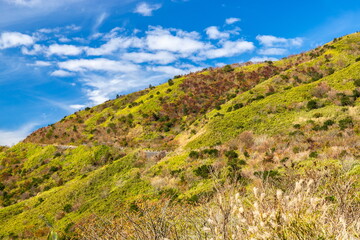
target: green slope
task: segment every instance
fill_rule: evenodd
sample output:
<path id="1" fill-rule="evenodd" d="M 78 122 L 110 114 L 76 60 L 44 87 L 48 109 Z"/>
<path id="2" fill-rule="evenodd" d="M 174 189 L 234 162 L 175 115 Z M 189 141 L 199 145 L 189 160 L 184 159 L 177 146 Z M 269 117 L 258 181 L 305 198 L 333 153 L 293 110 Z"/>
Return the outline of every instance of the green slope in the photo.
<path id="1" fill-rule="evenodd" d="M 214 184 L 224 182 L 228 179 L 239 181 L 246 188 L 265 177 L 274 179 L 281 186 L 281 179 L 288 177 L 291 168 L 294 176 L 313 164 L 317 166 L 336 165 L 352 176 L 359 176 L 360 147 L 360 33 L 355 33 L 335 40 L 314 50 L 274 62 L 210 69 L 176 78 L 167 83 L 109 101 L 101 105 L 75 113 L 52 125 L 34 132 L 25 141 L 11 148 L 0 148 L 0 238 L 45 238 L 50 230 L 47 221 L 58 232 L 70 237 L 77 223 L 93 218 L 93 214 L 102 216 L 113 215 L 135 208 L 138 201 L 150 200 L 155 202 L 164 197 L 169 197 L 179 204 L 196 204 L 214 193 Z M 146 151 L 166 150 L 168 155 L 149 158 Z M 213 180 L 215 174 L 218 180 Z"/>

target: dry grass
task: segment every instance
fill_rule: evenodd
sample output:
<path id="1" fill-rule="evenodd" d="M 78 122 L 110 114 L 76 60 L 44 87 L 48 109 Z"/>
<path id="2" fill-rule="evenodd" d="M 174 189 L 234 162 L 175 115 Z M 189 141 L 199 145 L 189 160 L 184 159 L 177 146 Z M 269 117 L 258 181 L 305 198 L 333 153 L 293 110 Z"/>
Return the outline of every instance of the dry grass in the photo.
<path id="1" fill-rule="evenodd" d="M 157 239 L 161 240 L 170 239 L 178 240 L 183 239 L 213 240 L 276 239 L 360 239 L 360 222 L 359 215 L 360 209 L 359 192 L 357 188 L 359 184 L 358 176 L 349 176 L 338 166 L 330 164 L 323 168 L 314 169 L 310 166 L 300 178 L 295 172 L 284 181 L 276 183 L 272 181 L 253 181 L 251 189 L 234 184 L 224 184 L 216 188 L 216 194 L 207 201 L 196 206 L 192 205 L 175 204 L 168 200 L 157 202 L 138 204 L 132 207 L 133 211 L 122 214 L 119 218 L 109 219 L 98 218 L 78 226 L 77 231 L 80 239 Z"/>

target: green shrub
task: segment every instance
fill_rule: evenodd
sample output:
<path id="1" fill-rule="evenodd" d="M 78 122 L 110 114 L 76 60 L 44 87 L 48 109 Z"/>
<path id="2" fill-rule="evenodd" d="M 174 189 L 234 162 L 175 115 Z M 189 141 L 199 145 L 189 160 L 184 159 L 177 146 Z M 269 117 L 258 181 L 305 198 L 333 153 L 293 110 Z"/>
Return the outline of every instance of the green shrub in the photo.
<path id="1" fill-rule="evenodd" d="M 46 134 L 46 136 L 45 134 L 46 138 L 50 139 L 52 137 L 53 133 L 53 129 L 50 129 Z"/>
<path id="2" fill-rule="evenodd" d="M 210 157 L 218 157 L 219 153 L 220 152 L 216 149 L 206 149 L 201 152 L 203 155 L 208 155 Z"/>
<path id="3" fill-rule="evenodd" d="M 211 172 L 212 172 L 213 168 L 211 165 L 203 165 L 199 167 L 194 170 L 195 175 L 203 178 L 207 178 L 209 177 Z"/>
<path id="4" fill-rule="evenodd" d="M 276 170 L 270 170 L 268 171 L 260 171 L 254 172 L 254 175 L 263 179 L 274 178 L 278 177 L 279 175 L 280 177 L 280 173 Z"/>
<path id="5" fill-rule="evenodd" d="M 339 121 L 339 126 L 341 130 L 343 130 L 349 127 L 352 127 L 353 125 L 353 121 L 351 117 L 349 116 L 347 117 L 346 118 Z"/>
<path id="6" fill-rule="evenodd" d="M 314 119 L 315 118 L 318 118 L 323 117 L 323 114 L 321 113 L 317 113 L 313 114 Z"/>
<path id="7" fill-rule="evenodd" d="M 354 85 L 357 87 L 360 87 L 360 79 L 355 79 L 354 81 Z"/>
<path id="8" fill-rule="evenodd" d="M 326 195 L 325 200 L 331 202 L 336 202 L 336 197 L 334 196 L 327 196 Z"/>
<path id="9" fill-rule="evenodd" d="M 311 100 L 307 103 L 307 107 L 309 110 L 316 109 L 318 108 L 318 104 L 316 100 Z"/>
<path id="10" fill-rule="evenodd" d="M 323 74 L 317 72 L 313 72 L 311 75 L 312 78 L 311 79 L 312 83 L 314 81 L 320 80 L 319 79 L 323 78 Z"/>
<path id="11" fill-rule="evenodd" d="M 237 159 L 238 158 L 238 154 L 233 150 L 229 150 L 231 151 L 227 151 L 226 150 L 225 155 L 228 159 Z"/>
<path id="12" fill-rule="evenodd" d="M 72 205 L 71 204 L 67 204 L 63 207 L 63 211 L 68 212 L 66 213 L 70 213 L 72 210 Z"/>
<path id="13" fill-rule="evenodd" d="M 242 159 L 238 161 L 238 164 L 241 165 L 246 165 L 247 164 L 245 160 Z"/>
<path id="14" fill-rule="evenodd" d="M 317 131 L 324 130 L 328 130 L 326 129 L 322 129 L 322 127 L 321 126 L 316 124 L 316 125 L 313 126 L 312 130 Z"/>
<path id="15" fill-rule="evenodd" d="M 139 212 L 141 210 L 136 203 L 137 202 L 131 202 L 130 207 L 129 205 L 129 210 L 132 212 Z"/>
<path id="16" fill-rule="evenodd" d="M 341 106 L 348 106 L 353 104 L 353 102 L 350 98 L 349 96 L 345 95 L 343 95 L 340 100 L 341 100 Z"/>
<path id="17" fill-rule="evenodd" d="M 191 151 L 189 155 L 189 157 L 195 159 L 199 158 L 200 155 L 199 152 L 195 151 Z"/>
<path id="18" fill-rule="evenodd" d="M 318 153 L 316 152 L 311 152 L 309 155 L 310 158 L 317 158 L 318 157 Z"/>
<path id="19" fill-rule="evenodd" d="M 230 72 L 234 71 L 234 67 L 233 69 L 230 65 L 225 65 L 227 66 L 224 66 L 222 70 L 224 71 L 222 72 L 227 72 L 225 73 Z"/>
<path id="20" fill-rule="evenodd" d="M 243 107 L 243 104 L 242 103 L 238 103 L 233 106 L 233 110 L 235 110 L 239 109 Z"/>
<path id="21" fill-rule="evenodd" d="M 171 79 L 169 79 L 168 82 L 169 86 L 170 86 L 174 85 L 174 81 Z"/>
<path id="22" fill-rule="evenodd" d="M 354 89 L 353 92 L 353 97 L 356 99 L 360 97 L 360 92 L 356 89 Z"/>
<path id="23" fill-rule="evenodd" d="M 292 149 L 294 153 L 299 153 L 301 149 L 299 148 L 301 147 L 296 146 L 294 147 L 292 148 L 294 149 Z"/>
<path id="24" fill-rule="evenodd" d="M 324 123 L 324 125 L 329 126 L 333 125 L 335 122 L 334 121 L 329 119 L 330 120 L 326 120 Z"/>
<path id="25" fill-rule="evenodd" d="M 59 170 L 59 168 L 54 166 L 51 166 L 50 170 L 48 171 L 53 172 L 55 172 Z"/>

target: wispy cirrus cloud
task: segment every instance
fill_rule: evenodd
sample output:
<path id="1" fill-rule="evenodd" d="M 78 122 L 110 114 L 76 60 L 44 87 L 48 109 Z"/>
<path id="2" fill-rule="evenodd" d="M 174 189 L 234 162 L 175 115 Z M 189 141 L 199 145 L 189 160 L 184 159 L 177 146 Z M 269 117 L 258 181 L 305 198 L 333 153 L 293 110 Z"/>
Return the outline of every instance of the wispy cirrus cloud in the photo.
<path id="1" fill-rule="evenodd" d="M 93 28 L 93 32 L 97 32 L 99 27 L 100 27 L 108 16 L 108 13 L 104 12 L 100 14 L 96 20 L 94 25 Z"/>
<path id="2" fill-rule="evenodd" d="M 37 5 L 41 3 L 43 1 L 39 0 L 6 0 L 7 3 L 8 1 L 8 3 L 16 5 L 29 7 Z"/>

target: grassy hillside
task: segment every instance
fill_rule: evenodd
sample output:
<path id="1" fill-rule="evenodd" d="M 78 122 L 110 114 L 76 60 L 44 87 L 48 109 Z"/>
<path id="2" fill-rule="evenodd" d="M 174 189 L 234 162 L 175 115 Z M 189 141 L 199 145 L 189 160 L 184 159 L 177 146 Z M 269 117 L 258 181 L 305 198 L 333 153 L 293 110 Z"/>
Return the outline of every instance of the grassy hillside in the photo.
<path id="1" fill-rule="evenodd" d="M 229 239 L 228 234 L 240 234 L 236 229 L 252 226 L 257 229 L 253 234 L 242 232 L 242 239 L 304 239 L 307 233 L 314 239 L 337 238 L 343 233 L 356 238 L 360 225 L 355 216 L 360 207 L 360 32 L 336 39 L 316 49 L 275 62 L 226 66 L 222 68 L 207 69 L 184 76 L 178 76 L 161 85 L 115 99 L 65 117 L 59 122 L 34 132 L 23 142 L 11 148 L 0 148 L 0 239 L 44 239 L 52 229 L 65 238 L 98 239 L 115 232 L 121 235 L 118 239 L 147 239 L 144 235 L 134 235 L 138 230 L 131 223 L 151 222 L 168 200 L 171 219 L 159 219 L 177 227 L 183 238 L 175 238 L 174 228 L 163 232 L 161 236 L 173 239 L 189 239 L 200 225 L 199 239 Z M 252 216 L 253 207 L 262 203 L 261 210 L 268 213 L 277 191 L 290 197 L 298 196 L 310 203 L 319 197 L 318 214 L 312 218 L 299 204 L 298 218 L 289 217 L 296 215 L 291 209 L 289 199 L 283 201 L 284 209 L 279 210 L 284 216 L 283 226 L 290 226 L 287 231 L 264 226 L 273 220 L 267 218 L 263 227 L 253 223 L 258 216 Z M 238 219 L 215 233 L 213 222 L 204 223 L 204 219 L 216 218 L 210 214 L 221 210 L 220 206 L 230 204 L 236 194 L 244 206 L 246 217 Z M 319 216 L 326 213 L 321 208 L 333 209 L 328 213 L 335 219 L 344 219 L 345 223 L 332 222 Z M 295 188 L 304 180 L 316 186 L 302 193 Z M 252 191 L 253 187 L 261 188 L 267 197 L 265 201 Z M 176 218 L 180 213 L 195 221 L 190 224 Z M 311 227 L 318 222 L 322 223 L 322 229 Z M 149 204 L 154 211 L 142 211 Z M 149 240 L 155 238 L 153 231 L 147 235 Z M 267 238 L 256 234 L 268 231 Z M 107 227 L 101 226 L 105 219 L 110 222 Z M 217 202 L 219 196 L 230 201 Z M 344 224 L 343 228 L 334 228 L 336 224 Z M 149 230 L 144 225 L 142 234 Z M 123 229 L 117 228 L 121 221 Z M 295 238 L 296 232 L 303 234 Z"/>

